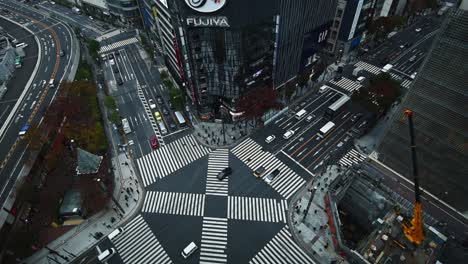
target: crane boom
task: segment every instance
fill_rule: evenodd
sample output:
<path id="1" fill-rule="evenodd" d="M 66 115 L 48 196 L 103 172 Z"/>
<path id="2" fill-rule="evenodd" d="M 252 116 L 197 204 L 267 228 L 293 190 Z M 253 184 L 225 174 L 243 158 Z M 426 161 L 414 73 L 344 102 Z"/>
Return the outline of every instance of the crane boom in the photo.
<path id="1" fill-rule="evenodd" d="M 405 110 L 404 114 L 408 117 L 410 140 L 410 144 L 412 160 L 412 169 L 414 180 L 415 203 L 413 213 L 413 217 L 409 223 L 403 223 L 403 230 L 406 237 L 409 241 L 417 245 L 420 245 L 424 239 L 423 227 L 422 210 L 422 206 L 420 198 L 420 193 L 417 162 L 416 147 L 414 132 L 413 115 L 413 111 L 409 110 Z"/>

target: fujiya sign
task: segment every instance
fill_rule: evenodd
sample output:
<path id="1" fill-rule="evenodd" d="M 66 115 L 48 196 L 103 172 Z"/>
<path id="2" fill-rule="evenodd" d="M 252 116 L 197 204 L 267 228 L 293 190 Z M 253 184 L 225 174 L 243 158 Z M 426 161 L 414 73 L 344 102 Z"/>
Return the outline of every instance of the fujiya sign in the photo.
<path id="1" fill-rule="evenodd" d="M 228 20 L 228 18 L 223 16 L 218 16 L 220 17 L 187 17 L 186 20 L 187 26 L 194 27 L 230 27 Z"/>
<path id="2" fill-rule="evenodd" d="M 186 4 L 192 9 L 199 12 L 204 13 L 211 13 L 216 11 L 220 9 L 226 4 L 226 0 L 185 0 Z"/>

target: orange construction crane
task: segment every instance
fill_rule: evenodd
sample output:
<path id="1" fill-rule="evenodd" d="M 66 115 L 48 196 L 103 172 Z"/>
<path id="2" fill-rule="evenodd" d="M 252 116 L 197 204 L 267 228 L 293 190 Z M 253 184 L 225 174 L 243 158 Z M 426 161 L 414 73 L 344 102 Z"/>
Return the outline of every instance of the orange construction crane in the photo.
<path id="1" fill-rule="evenodd" d="M 403 224 L 403 230 L 406 237 L 409 241 L 417 245 L 419 245 L 423 242 L 424 238 L 423 226 L 422 211 L 422 207 L 420 198 L 420 194 L 418 174 L 417 160 L 416 155 L 416 146 L 414 134 L 413 115 L 413 111 L 409 110 L 405 110 L 404 114 L 408 117 L 411 147 L 412 161 L 412 165 L 414 180 L 415 204 L 414 206 L 413 217 L 409 223 L 405 222 Z"/>

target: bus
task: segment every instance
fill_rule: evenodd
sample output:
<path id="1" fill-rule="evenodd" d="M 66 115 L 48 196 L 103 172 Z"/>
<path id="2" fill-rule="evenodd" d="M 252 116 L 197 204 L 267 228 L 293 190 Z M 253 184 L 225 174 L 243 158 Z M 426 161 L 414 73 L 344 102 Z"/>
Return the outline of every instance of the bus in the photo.
<path id="1" fill-rule="evenodd" d="M 332 131 L 335 126 L 336 125 L 332 122 L 330 121 L 324 125 L 320 130 L 319 133 L 319 137 L 323 138 L 324 137 L 330 132 Z"/>
<path id="2" fill-rule="evenodd" d="M 175 114 L 175 115 L 180 127 L 184 127 L 186 126 L 186 122 L 184 117 L 183 116 L 181 112 L 177 111 L 173 113 Z"/>
<path id="3" fill-rule="evenodd" d="M 335 116 L 337 112 L 339 112 L 341 108 L 342 108 L 347 105 L 350 100 L 350 97 L 346 95 L 343 95 L 336 101 L 331 105 L 328 108 L 325 114 L 325 117 L 329 118 L 329 119 Z"/>
<path id="4" fill-rule="evenodd" d="M 125 117 L 123 120 L 122 118 L 122 123 L 123 129 L 126 135 L 127 134 L 128 134 L 132 132 L 131 127 L 130 129 L 130 125 L 127 119 Z"/>
<path id="5" fill-rule="evenodd" d="M 295 114 L 296 119 L 297 119 L 299 120 L 307 114 L 307 111 L 304 109 L 301 110 Z"/>

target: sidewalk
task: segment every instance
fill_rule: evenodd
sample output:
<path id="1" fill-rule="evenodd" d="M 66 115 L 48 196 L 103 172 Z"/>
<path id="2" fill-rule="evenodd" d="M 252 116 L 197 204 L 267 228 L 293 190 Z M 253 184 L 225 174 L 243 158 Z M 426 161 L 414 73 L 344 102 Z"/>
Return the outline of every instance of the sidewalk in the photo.
<path id="1" fill-rule="evenodd" d="M 142 197 L 143 191 L 136 177 L 130 160 L 124 151 L 111 161 L 114 169 L 115 183 L 114 198 L 107 207 L 108 208 L 87 219 L 77 226 L 56 240 L 47 245 L 47 248 L 51 249 L 56 252 L 52 254 L 50 250 L 43 248 L 30 257 L 23 261 L 22 263 L 44 264 L 49 263 L 49 259 L 53 259 L 60 263 L 69 263 L 76 257 L 83 253 L 92 247 L 116 228 L 131 218 L 138 210 L 139 206 L 143 200 Z M 101 232 L 102 236 L 98 238 Z"/>
<path id="2" fill-rule="evenodd" d="M 329 225 L 329 217 L 327 213 L 327 209 L 325 203 L 325 197 L 327 193 L 329 184 L 334 180 L 339 173 L 337 173 L 338 167 L 333 165 L 332 169 L 323 174 L 319 174 L 308 183 L 304 189 L 300 191 L 290 200 L 288 211 L 288 223 L 295 241 L 318 263 L 332 263 L 337 260 L 337 263 L 347 263 L 335 250 L 331 231 Z M 304 219 L 304 214 L 312 195 L 313 199 L 308 212 Z"/>

